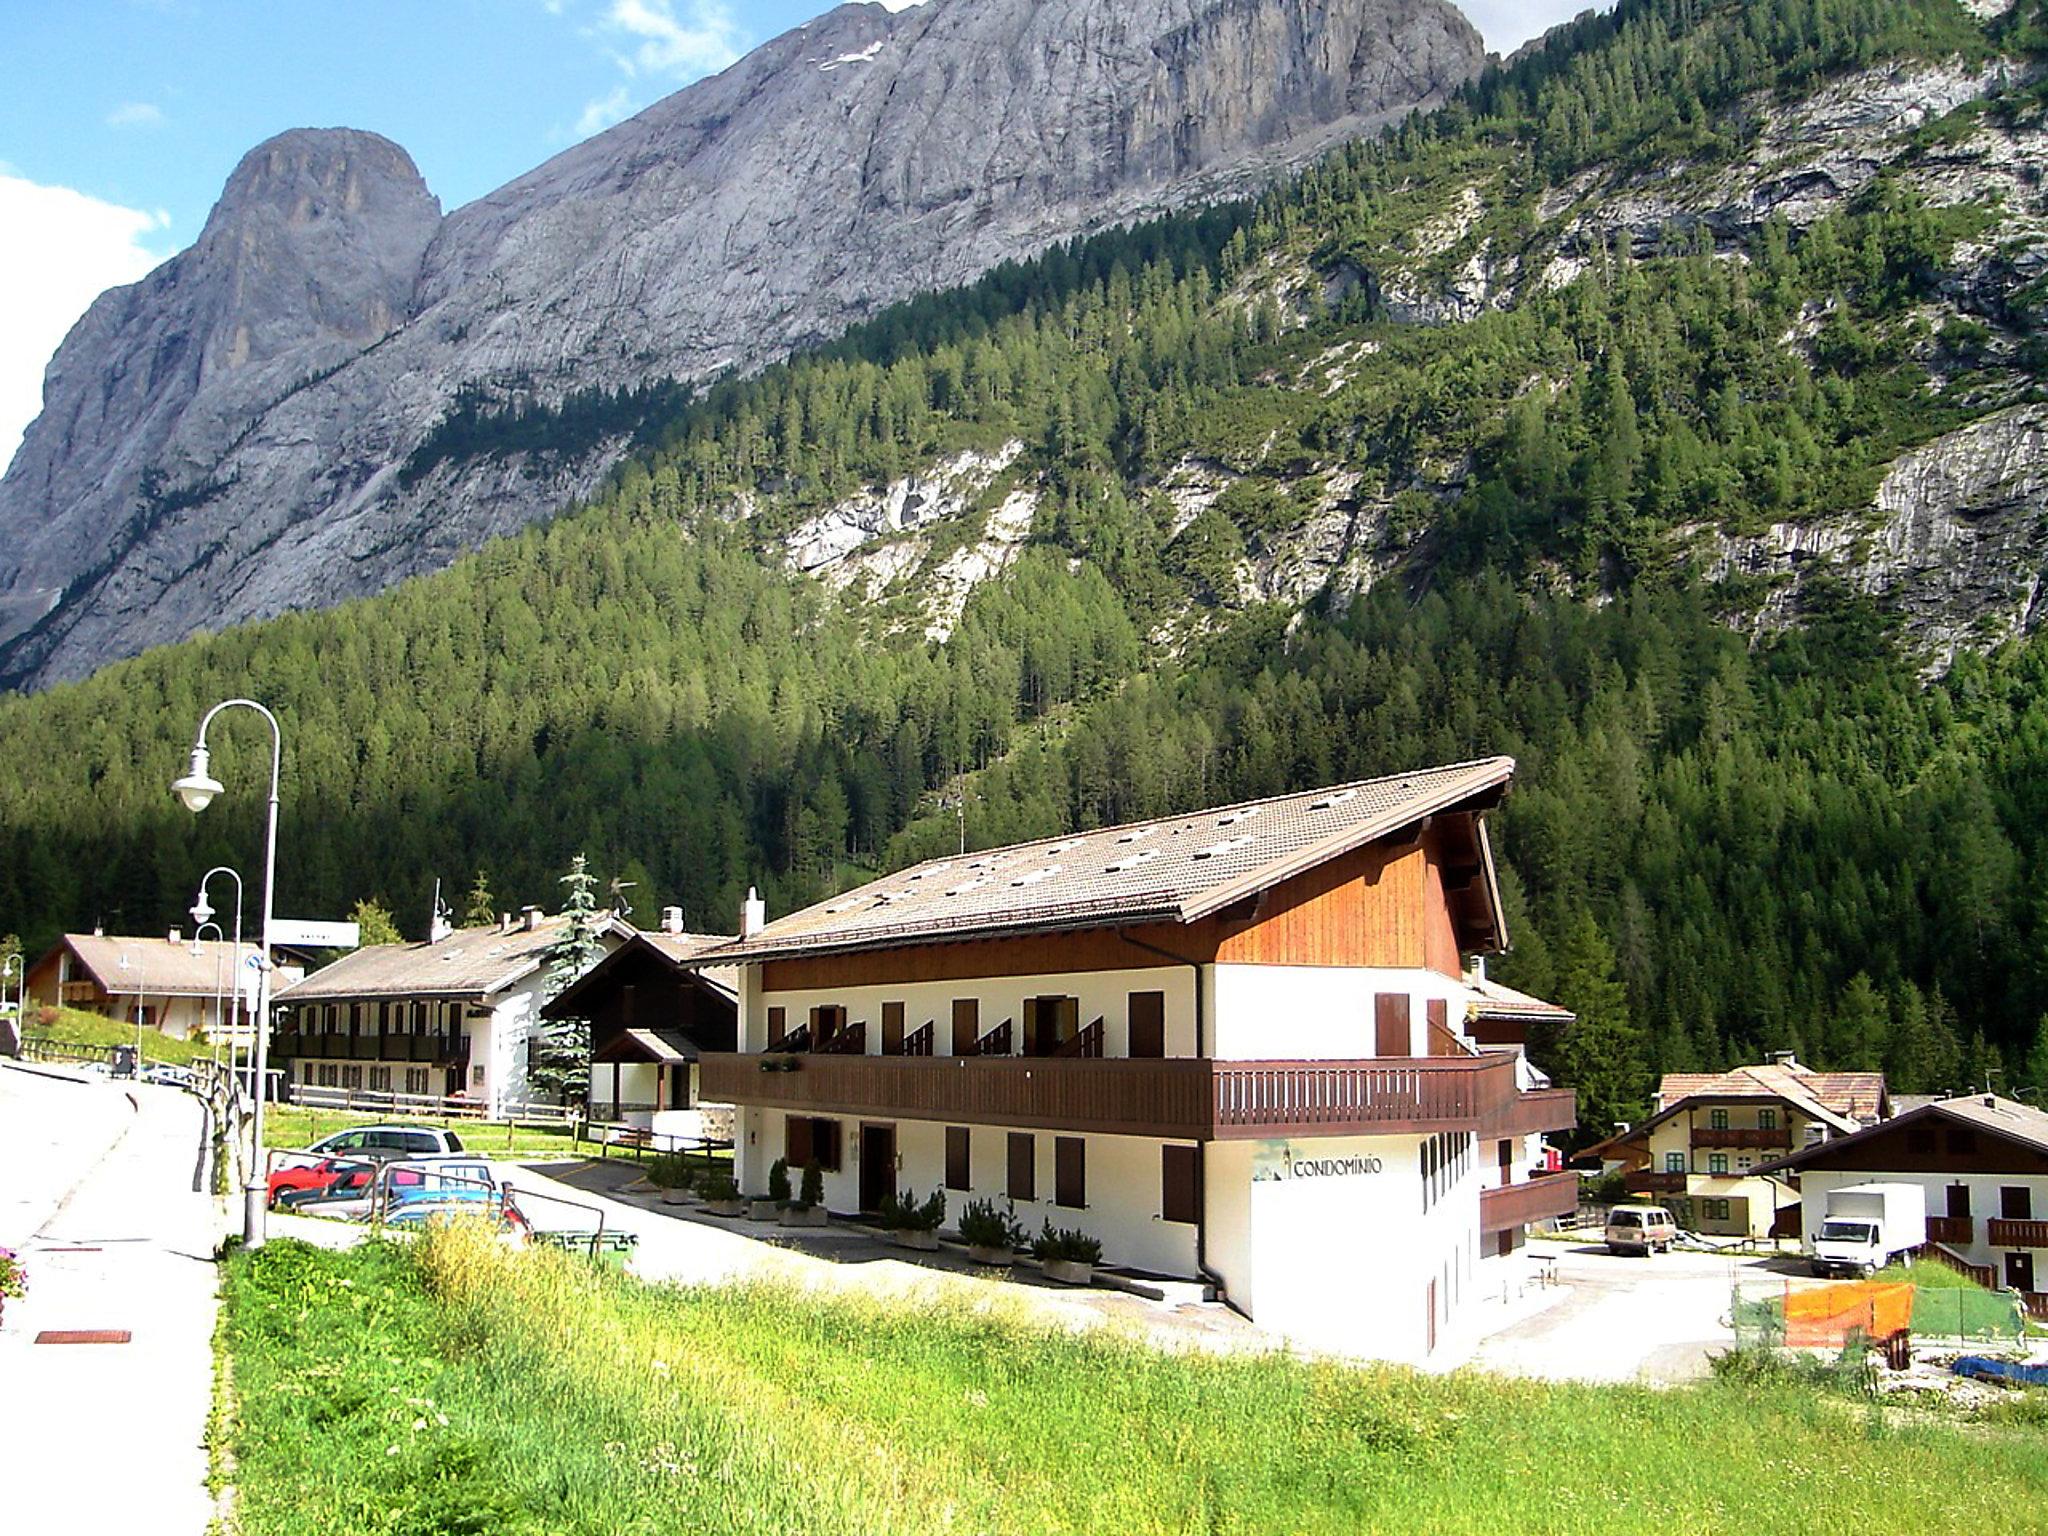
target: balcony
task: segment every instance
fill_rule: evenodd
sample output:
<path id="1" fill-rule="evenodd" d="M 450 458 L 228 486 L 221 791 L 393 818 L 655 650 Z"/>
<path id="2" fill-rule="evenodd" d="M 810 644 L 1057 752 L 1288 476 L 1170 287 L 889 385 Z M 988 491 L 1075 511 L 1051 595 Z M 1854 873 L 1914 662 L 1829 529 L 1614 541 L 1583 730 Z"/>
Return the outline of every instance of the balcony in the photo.
<path id="1" fill-rule="evenodd" d="M 1987 1223 L 1987 1241 L 1992 1248 L 2048 1248 L 2048 1221 L 2024 1219 L 1990 1218 Z"/>
<path id="2" fill-rule="evenodd" d="M 1931 1216 L 1927 1218 L 1927 1238 L 1929 1242 L 1966 1246 L 1974 1241 L 1974 1218 L 1967 1216 Z"/>
<path id="3" fill-rule="evenodd" d="M 1626 1187 L 1629 1192 L 1655 1195 L 1674 1194 L 1682 1195 L 1686 1192 L 1688 1175 L 1682 1172 L 1656 1172 L 1645 1171 L 1626 1175 Z"/>
<path id="4" fill-rule="evenodd" d="M 1567 1090 L 1519 1095 L 1511 1057 L 1242 1062 L 1195 1058 L 1142 1059 L 1066 1057 L 843 1057 L 706 1054 L 700 1062 L 700 1094 L 703 1100 L 769 1107 L 804 1114 L 870 1115 L 1200 1140 L 1427 1133 L 1462 1130 L 1491 1135 L 1514 1134 L 1494 1127 L 1534 1120 L 1533 1130 L 1573 1125 L 1573 1097 Z"/>
<path id="5" fill-rule="evenodd" d="M 352 1035 L 345 1033 L 280 1031 L 272 1037 L 271 1053 L 280 1060 L 293 1058 L 350 1061 L 405 1062 L 449 1065 L 467 1064 L 468 1036 L 429 1034 Z"/>
<path id="6" fill-rule="evenodd" d="M 1579 1182 L 1576 1175 L 1568 1173 L 1540 1175 L 1527 1181 L 1480 1192 L 1481 1233 L 1498 1232 L 1576 1213 L 1579 1201 Z"/>
<path id="7" fill-rule="evenodd" d="M 1694 1125 L 1690 1134 L 1694 1147 L 1706 1147 L 1769 1150 L 1790 1150 L 1793 1144 L 1790 1128 L 1705 1127 Z"/>

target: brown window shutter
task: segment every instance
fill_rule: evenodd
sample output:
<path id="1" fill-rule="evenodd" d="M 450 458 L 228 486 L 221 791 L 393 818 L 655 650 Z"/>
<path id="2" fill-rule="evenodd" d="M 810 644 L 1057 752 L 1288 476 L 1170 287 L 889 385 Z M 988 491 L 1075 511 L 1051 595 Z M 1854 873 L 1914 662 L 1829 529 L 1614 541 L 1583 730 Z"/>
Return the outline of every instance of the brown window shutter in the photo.
<path id="1" fill-rule="evenodd" d="M 1168 1144 L 1162 1147 L 1162 1185 L 1161 1208 L 1162 1219 L 1169 1222 L 1194 1223 L 1199 1219 L 1198 1175 L 1200 1152 L 1198 1147 Z"/>
<path id="2" fill-rule="evenodd" d="M 1375 1054 L 1382 1057 L 1407 1057 L 1412 1055 L 1411 1032 L 1412 1005 L 1410 995 L 1381 993 L 1375 995 Z"/>
<path id="3" fill-rule="evenodd" d="M 1008 1137 L 1008 1172 L 1007 1195 L 1014 1200 L 1030 1201 L 1035 1199 L 1035 1137 L 1029 1133 L 1011 1132 Z"/>
<path id="4" fill-rule="evenodd" d="M 1085 1141 L 1076 1137 L 1056 1137 L 1055 1142 L 1055 1200 L 1058 1205 L 1071 1208 L 1080 1208 L 1086 1206 L 1085 1155 Z"/>
<path id="5" fill-rule="evenodd" d="M 1126 1003 L 1129 1035 L 1128 1053 L 1131 1058 L 1159 1058 L 1164 1056 L 1164 993 L 1159 991 L 1131 992 Z"/>
<path id="6" fill-rule="evenodd" d="M 814 1157 L 812 1126 L 812 1121 L 807 1117 L 791 1116 L 786 1120 L 785 1135 L 785 1159 L 792 1169 L 801 1170 Z"/>
<path id="7" fill-rule="evenodd" d="M 767 1009 L 768 1033 L 768 1046 L 772 1049 L 781 1045 L 786 1038 L 787 1032 L 785 1007 L 779 1006 L 772 1006 Z"/>
<path id="8" fill-rule="evenodd" d="M 904 1042 L 904 1004 L 900 1001 L 882 1003 L 882 1055 L 902 1055 Z"/>
<path id="9" fill-rule="evenodd" d="M 1448 1016 L 1448 1002 L 1440 998 L 1429 998 L 1425 1003 L 1428 1032 L 1428 1055 L 1449 1055 L 1458 1053 L 1457 1041 L 1450 1031 Z"/>
<path id="10" fill-rule="evenodd" d="M 971 1133 L 967 1126 L 949 1126 L 946 1130 L 945 1170 L 946 1188 L 957 1191 L 971 1190 Z"/>
<path id="11" fill-rule="evenodd" d="M 955 999 L 952 1004 L 952 1055 L 972 1055 L 979 1037 L 979 1007 L 977 999 Z"/>
<path id="12" fill-rule="evenodd" d="M 812 1121 L 813 1156 L 819 1163 L 823 1171 L 838 1172 L 841 1167 L 842 1141 L 842 1125 L 838 1120 L 817 1119 Z"/>

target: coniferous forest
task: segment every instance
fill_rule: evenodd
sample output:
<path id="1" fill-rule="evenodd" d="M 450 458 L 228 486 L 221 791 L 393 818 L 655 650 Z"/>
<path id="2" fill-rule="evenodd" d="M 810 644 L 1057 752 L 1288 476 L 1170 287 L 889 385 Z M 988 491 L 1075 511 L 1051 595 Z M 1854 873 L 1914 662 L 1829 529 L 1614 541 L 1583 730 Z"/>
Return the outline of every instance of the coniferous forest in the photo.
<path id="1" fill-rule="evenodd" d="M 834 345 L 755 376 L 499 417 L 466 396 L 414 472 L 450 456 L 565 453 L 624 430 L 638 446 L 593 502 L 375 599 L 191 640 L 39 696 L 0 701 L 0 923 L 34 946 L 81 924 L 148 932 L 178 920 L 200 870 L 254 848 L 268 737 L 228 716 L 212 742 L 228 796 L 196 820 L 167 794 L 204 707 L 236 693 L 267 701 L 287 724 L 279 911 L 329 917 L 374 897 L 419 935 L 435 879 L 451 902 L 485 869 L 500 906 L 552 900 L 572 854 L 630 885 L 642 921 L 675 902 L 695 929 L 728 929 L 749 884 L 781 911 L 966 837 L 979 845 L 1500 751 L 1520 760 L 1519 784 L 1495 821 L 1516 947 L 1493 974 L 1578 1009 L 1581 1023 L 1549 1049 L 1593 1129 L 1635 1114 L 1654 1074 L 1792 1049 L 1813 1065 L 1885 1067 L 1897 1091 L 2048 1082 L 2048 638 L 1931 666 L 1888 612 L 1846 588 L 1811 582 L 1801 624 L 1779 633 L 1742 627 L 1759 595 L 1690 563 L 1673 529 L 1742 530 L 1866 506 L 1888 461 L 1993 407 L 2039 397 L 2039 293 L 1932 338 L 1923 310 L 1986 210 L 1930 206 L 1891 176 L 1803 230 L 1770 220 L 1734 247 L 1699 228 L 1589 248 L 1577 279 L 1453 325 L 1396 324 L 1367 280 L 1286 290 L 1270 273 L 1378 273 L 1458 177 L 1493 177 L 1485 228 L 1500 243 L 1537 240 L 1544 197 L 1596 163 L 1717 165 L 1748 150 L 1733 104 L 1892 58 L 2039 54 L 2043 0 L 1982 28 L 1950 0 L 1626 0 L 1384 137 L 1351 145 L 1260 200 L 1103 235 L 886 313 Z M 948 454 L 1023 445 L 992 494 L 1027 484 L 1040 494 L 1029 542 L 1005 575 L 976 588 L 945 641 L 788 570 L 776 542 L 811 512 Z M 1354 600 L 1248 600 L 1234 574 L 1308 514 L 1339 472 L 1392 496 L 1407 549 L 1397 572 Z M 1230 491 L 1184 522 L 1159 480 L 1188 459 L 1228 469 Z M 1339 345 L 1366 359 L 1336 388 L 1304 380 Z M 2041 88 L 2016 85 L 1996 110 L 2040 117 Z"/>

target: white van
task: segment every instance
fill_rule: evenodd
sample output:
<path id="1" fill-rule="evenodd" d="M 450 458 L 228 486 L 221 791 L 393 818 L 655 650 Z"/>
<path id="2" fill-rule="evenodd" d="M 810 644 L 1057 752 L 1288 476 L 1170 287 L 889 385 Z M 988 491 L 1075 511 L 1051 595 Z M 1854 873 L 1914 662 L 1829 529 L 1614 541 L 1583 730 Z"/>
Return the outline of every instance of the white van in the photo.
<path id="1" fill-rule="evenodd" d="M 1605 1229 L 1605 1240 L 1611 1253 L 1636 1252 L 1646 1255 L 1656 1251 L 1669 1252 L 1678 1234 L 1677 1224 L 1668 1208 L 1652 1205 L 1621 1205 L 1611 1209 Z"/>

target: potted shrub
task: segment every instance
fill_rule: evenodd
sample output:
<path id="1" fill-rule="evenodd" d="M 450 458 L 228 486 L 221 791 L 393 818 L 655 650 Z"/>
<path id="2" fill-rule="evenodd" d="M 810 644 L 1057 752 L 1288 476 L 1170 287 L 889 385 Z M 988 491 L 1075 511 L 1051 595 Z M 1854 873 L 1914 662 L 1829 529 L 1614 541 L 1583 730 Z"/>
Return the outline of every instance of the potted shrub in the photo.
<path id="1" fill-rule="evenodd" d="M 4 1247 L 0 1247 L 0 1316 L 4 1316 L 5 1303 L 9 1298 L 22 1298 L 26 1293 L 25 1266 L 15 1251 Z"/>
<path id="2" fill-rule="evenodd" d="M 1102 1249 L 1099 1241 L 1075 1229 L 1054 1230 L 1048 1217 L 1041 1233 L 1032 1243 L 1032 1252 L 1049 1278 L 1071 1285 L 1091 1285 L 1094 1267 L 1101 1261 Z"/>
<path id="3" fill-rule="evenodd" d="M 672 1205 L 684 1204 L 692 1175 L 683 1157 L 677 1153 L 671 1152 L 658 1155 L 650 1161 L 645 1178 L 659 1191 L 662 1203 Z"/>
<path id="4" fill-rule="evenodd" d="M 1026 1237 L 1022 1225 L 1015 1220 L 1013 1203 L 1006 1201 L 1004 1208 L 998 1208 L 993 1200 L 969 1201 L 963 1210 L 958 1223 L 959 1234 L 967 1245 L 970 1260 L 977 1264 L 1006 1267 L 1012 1265 L 1015 1250 L 1024 1244 Z"/>
<path id="5" fill-rule="evenodd" d="M 881 1208 L 881 1221 L 896 1246 L 917 1251 L 935 1251 L 939 1248 L 938 1231 L 945 1218 L 945 1196 L 943 1190 L 935 1190 L 924 1202 L 919 1202 L 913 1190 L 907 1189 L 899 1196 L 885 1196 Z"/>
<path id="6" fill-rule="evenodd" d="M 776 1219 L 782 1206 L 789 1200 L 790 1188 L 786 1160 L 778 1158 L 771 1166 L 767 1194 L 748 1196 L 749 1206 L 746 1214 L 750 1220 L 764 1221 Z"/>
<path id="7" fill-rule="evenodd" d="M 747 1202 L 741 1198 L 739 1187 L 729 1173 L 714 1173 L 705 1179 L 702 1186 L 707 1212 L 718 1216 L 735 1217 L 745 1215 L 748 1209 Z"/>
<path id="8" fill-rule="evenodd" d="M 822 1167 L 814 1160 L 807 1163 L 803 1170 L 799 1197 L 783 1206 L 780 1218 L 782 1225 L 796 1227 L 824 1227 L 827 1223 L 827 1214 L 823 1202 Z"/>

